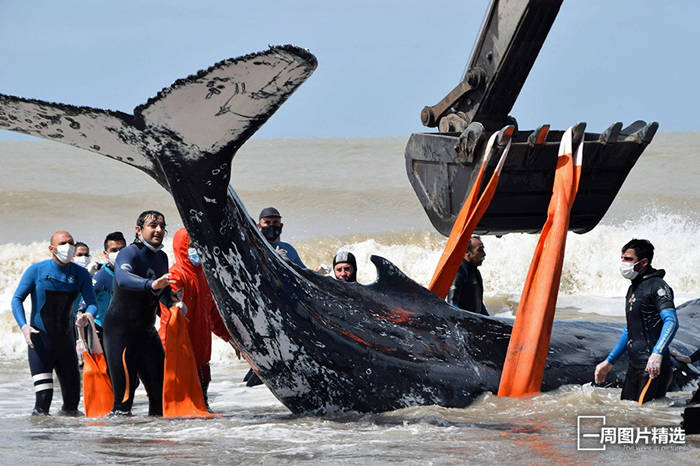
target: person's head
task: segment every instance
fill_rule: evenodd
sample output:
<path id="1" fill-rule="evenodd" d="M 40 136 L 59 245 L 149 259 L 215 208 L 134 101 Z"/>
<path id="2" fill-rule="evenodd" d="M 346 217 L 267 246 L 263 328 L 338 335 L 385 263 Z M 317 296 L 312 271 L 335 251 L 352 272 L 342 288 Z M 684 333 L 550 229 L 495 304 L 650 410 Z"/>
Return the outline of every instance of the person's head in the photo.
<path id="1" fill-rule="evenodd" d="M 467 250 L 465 253 L 464 259 L 468 262 L 478 267 L 482 264 L 486 256 L 484 246 L 479 236 L 473 234 L 469 241 Z"/>
<path id="2" fill-rule="evenodd" d="M 86 243 L 80 242 L 75 242 L 75 253 L 73 258 L 73 262 L 83 267 L 87 267 L 90 261 L 90 253 L 89 248 Z"/>
<path id="3" fill-rule="evenodd" d="M 105 257 L 113 267 L 116 257 L 117 253 L 126 246 L 126 240 L 122 232 L 117 231 L 110 233 L 106 236 L 103 244 L 104 248 L 103 253 L 104 257 Z"/>
<path id="4" fill-rule="evenodd" d="M 633 279 L 651 265 L 654 253 L 654 246 L 648 240 L 642 239 L 632 239 L 621 248 L 621 263 L 620 270 L 623 277 L 629 279 Z"/>
<path id="5" fill-rule="evenodd" d="M 52 259 L 59 265 L 64 266 L 71 262 L 75 253 L 75 243 L 71 234 L 65 231 L 57 231 L 51 236 L 50 241 L 49 250 L 52 254 Z"/>
<path id="6" fill-rule="evenodd" d="M 176 262 L 187 262 L 196 267 L 201 266 L 201 260 L 195 247 L 186 229 L 183 227 L 178 229 L 173 236 L 173 252 L 175 256 Z"/>
<path id="7" fill-rule="evenodd" d="M 283 224 L 281 221 L 281 216 L 278 210 L 273 207 L 266 207 L 260 212 L 259 219 L 257 226 L 264 236 L 270 243 L 274 243 L 278 241 L 281 235 Z"/>
<path id="8" fill-rule="evenodd" d="M 333 272 L 336 279 L 348 282 L 355 282 L 357 274 L 357 266 L 355 257 L 352 253 L 345 251 L 340 251 L 335 256 L 333 260 Z"/>
<path id="9" fill-rule="evenodd" d="M 136 235 L 136 240 L 155 248 L 160 248 L 163 240 L 167 232 L 165 219 L 163 214 L 154 210 L 149 210 L 141 213 L 137 220 L 135 229 Z"/>

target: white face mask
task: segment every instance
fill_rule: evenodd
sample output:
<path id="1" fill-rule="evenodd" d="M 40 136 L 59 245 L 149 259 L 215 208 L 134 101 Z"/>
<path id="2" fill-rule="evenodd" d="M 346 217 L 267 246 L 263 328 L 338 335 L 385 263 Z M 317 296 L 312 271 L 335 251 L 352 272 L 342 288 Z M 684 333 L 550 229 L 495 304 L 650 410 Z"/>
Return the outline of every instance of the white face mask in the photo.
<path id="1" fill-rule="evenodd" d="M 118 251 L 116 252 L 111 252 L 108 254 L 108 258 L 109 262 L 112 266 L 114 266 Z"/>
<path id="2" fill-rule="evenodd" d="M 90 261 L 90 257 L 88 256 L 77 256 L 73 258 L 73 262 L 82 267 L 86 268 Z"/>
<path id="3" fill-rule="evenodd" d="M 620 267 L 620 272 L 623 278 L 627 279 L 632 280 L 638 276 L 639 272 L 635 271 L 634 268 L 640 261 L 635 263 L 625 262 L 621 262 Z"/>
<path id="4" fill-rule="evenodd" d="M 64 264 L 68 264 L 73 259 L 75 252 L 75 246 L 71 244 L 66 243 L 66 244 L 55 246 L 55 250 L 54 255 L 60 262 Z"/>

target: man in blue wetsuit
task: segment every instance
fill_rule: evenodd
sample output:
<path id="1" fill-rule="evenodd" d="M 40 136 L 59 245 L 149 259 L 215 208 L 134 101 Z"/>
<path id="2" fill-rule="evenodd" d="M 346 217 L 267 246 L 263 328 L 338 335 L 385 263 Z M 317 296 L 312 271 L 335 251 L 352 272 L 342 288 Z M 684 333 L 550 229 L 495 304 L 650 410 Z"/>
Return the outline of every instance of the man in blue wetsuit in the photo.
<path id="1" fill-rule="evenodd" d="M 267 207 L 260 212 L 259 219 L 257 226 L 264 236 L 275 250 L 283 257 L 287 259 L 302 268 L 306 268 L 294 247 L 290 244 L 280 240 L 283 225 L 279 211 L 273 207 Z"/>
<path id="2" fill-rule="evenodd" d="M 126 247 L 126 240 L 121 232 L 114 232 L 107 235 L 104 241 L 104 247 L 103 254 L 107 262 L 98 271 L 93 278 L 93 287 L 95 292 L 97 303 L 97 311 L 94 319 L 101 344 L 104 324 L 104 318 L 113 294 L 114 270 L 114 266 L 117 254 L 122 249 Z"/>
<path id="3" fill-rule="evenodd" d="M 596 383 L 602 383 L 615 362 L 624 351 L 628 349 L 629 365 L 620 399 L 638 400 L 648 381 L 652 378 L 645 395 L 643 401 L 664 397 L 672 379 L 672 366 L 670 361 L 669 346 L 678 327 L 678 321 L 673 300 L 673 291 L 663 279 L 666 271 L 653 269 L 651 265 L 654 247 L 648 240 L 633 239 L 622 247 L 620 272 L 624 278 L 632 280 L 626 296 L 626 318 L 627 324 L 617 344 L 605 360 L 596 366 L 594 375 Z"/>
<path id="4" fill-rule="evenodd" d="M 156 315 L 159 311 L 159 301 L 171 307 L 170 285 L 171 281 L 168 272 L 168 257 L 162 250 L 162 242 L 166 232 L 164 215 L 156 211 L 144 211 L 137 219 L 135 241 L 116 255 L 114 270 L 115 278 L 112 297 L 104 318 L 104 348 L 114 395 L 112 414 L 130 414 L 138 377 L 143 383 L 149 397 L 149 415 L 162 415 L 162 399 L 164 350 L 154 325 Z M 88 324 L 86 320 L 78 324 Z"/>
<path id="5" fill-rule="evenodd" d="M 74 344 L 73 317 L 74 302 L 80 292 L 87 306 L 86 311 L 94 315 L 96 311 L 96 300 L 88 271 L 71 261 L 75 252 L 74 239 L 68 232 L 58 231 L 52 235 L 49 248 L 53 258 L 32 265 L 24 273 L 12 299 L 12 311 L 28 345 L 28 355 L 30 370 L 33 377 L 36 401 L 32 415 L 48 415 L 53 395 L 53 384 L 52 373 L 54 369 L 60 383 L 63 400 L 62 414 L 77 415 L 80 396 L 80 376 Z M 23 303 L 27 295 L 31 295 L 32 308 L 29 321 L 27 322 Z"/>

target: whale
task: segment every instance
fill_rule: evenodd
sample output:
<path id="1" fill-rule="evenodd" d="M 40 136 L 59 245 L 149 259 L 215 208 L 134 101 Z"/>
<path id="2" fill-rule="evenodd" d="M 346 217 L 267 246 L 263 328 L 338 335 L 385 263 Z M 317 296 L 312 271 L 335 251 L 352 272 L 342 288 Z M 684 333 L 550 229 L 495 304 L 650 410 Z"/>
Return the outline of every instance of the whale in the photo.
<path id="1" fill-rule="evenodd" d="M 467 407 L 484 393 L 497 391 L 514 319 L 484 316 L 462 311 L 447 304 L 381 256 L 370 257 L 377 271 L 377 281 L 366 285 L 339 281 L 296 266 L 275 252 L 261 234 L 230 183 L 233 159 L 237 151 L 314 72 L 318 60 L 307 50 L 291 45 L 284 45 L 216 63 L 207 69 L 177 81 L 135 109 L 132 114 L 0 94 L 0 128 L 67 144 L 131 165 L 151 177 L 172 195 L 182 220 L 203 263 L 206 278 L 232 341 L 274 396 L 294 414 L 324 415 L 340 412 L 380 412 L 420 405 L 435 405 L 458 408 Z M 618 339 L 624 324 L 611 322 L 555 321 L 542 386 L 544 392 L 565 385 L 591 382 L 595 365 L 606 357 Z M 694 352 L 700 325 L 700 299 L 678 307 L 681 324 L 673 344 L 682 353 Z M 623 381 L 626 362 L 623 356 L 608 376 L 608 382 L 618 387 Z M 144 208 L 156 208 L 144 201 Z"/>

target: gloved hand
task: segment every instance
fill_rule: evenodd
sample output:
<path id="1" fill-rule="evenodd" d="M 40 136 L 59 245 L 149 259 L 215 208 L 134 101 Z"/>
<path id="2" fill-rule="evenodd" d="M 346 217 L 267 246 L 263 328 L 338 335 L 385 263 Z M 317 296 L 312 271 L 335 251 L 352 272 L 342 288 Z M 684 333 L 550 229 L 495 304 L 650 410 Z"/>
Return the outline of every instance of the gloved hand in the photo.
<path id="1" fill-rule="evenodd" d="M 85 351 L 85 346 L 82 340 L 80 339 L 79 338 L 76 342 L 76 351 L 78 359 L 79 364 L 82 365 L 84 361 L 83 360 L 84 358 L 83 354 L 86 350 Z"/>
<path id="2" fill-rule="evenodd" d="M 79 313 L 75 321 L 75 324 L 79 329 L 84 327 L 88 325 L 89 323 L 89 318 L 88 313 L 84 312 L 83 313 Z"/>
<path id="3" fill-rule="evenodd" d="M 172 306 L 179 308 L 183 316 L 186 316 L 188 311 L 187 307 L 183 301 L 178 301 Z"/>
<path id="4" fill-rule="evenodd" d="M 103 264 L 101 264 L 95 261 L 91 261 L 86 267 L 91 276 L 96 274 Z"/>
<path id="5" fill-rule="evenodd" d="M 26 324 L 20 328 L 26 341 L 29 347 L 34 348 L 34 345 L 32 341 L 31 335 L 34 334 L 39 333 L 39 330 L 36 329 L 32 327 L 28 324 Z"/>

